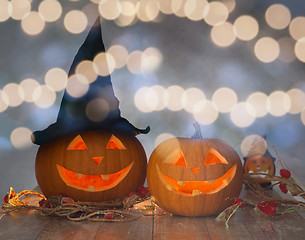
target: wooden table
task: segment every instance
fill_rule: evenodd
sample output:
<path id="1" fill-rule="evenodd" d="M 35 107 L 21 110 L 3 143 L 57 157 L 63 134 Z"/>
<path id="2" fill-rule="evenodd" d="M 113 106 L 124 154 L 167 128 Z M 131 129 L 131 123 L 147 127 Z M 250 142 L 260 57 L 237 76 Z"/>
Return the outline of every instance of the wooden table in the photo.
<path id="1" fill-rule="evenodd" d="M 157 216 L 143 216 L 133 221 L 119 222 L 94 222 L 86 220 L 79 222 L 71 221 L 64 217 L 50 216 L 43 216 L 34 211 L 24 210 L 5 215 L 0 221 L 0 239 L 7 240 L 70 240 L 98 240 L 102 239 L 113 240 L 120 239 L 144 240 L 148 239 L 181 240 L 193 240 L 198 239 L 202 240 L 209 239 L 207 240 L 254 239 L 265 240 L 274 239 L 278 240 L 283 239 L 300 240 L 305 238 L 305 220 L 302 214 L 295 212 L 272 217 L 266 216 L 258 216 L 252 211 L 238 211 L 236 215 L 229 221 L 229 229 L 226 228 L 224 222 L 215 222 L 215 216 L 209 217 L 181 217 L 168 214 Z M 249 199 L 253 197 L 253 193 L 244 189 L 240 197 Z"/>

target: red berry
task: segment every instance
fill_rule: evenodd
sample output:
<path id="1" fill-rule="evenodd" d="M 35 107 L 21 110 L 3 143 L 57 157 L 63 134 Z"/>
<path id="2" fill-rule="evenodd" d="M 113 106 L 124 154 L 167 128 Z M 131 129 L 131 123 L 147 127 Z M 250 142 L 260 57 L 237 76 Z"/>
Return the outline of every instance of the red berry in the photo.
<path id="1" fill-rule="evenodd" d="M 291 172 L 289 170 L 285 169 L 281 169 L 280 171 L 280 175 L 285 178 L 287 178 L 287 179 L 291 177 Z"/>
<path id="2" fill-rule="evenodd" d="M 243 199 L 239 198 L 235 198 L 234 203 L 233 201 L 233 205 L 239 205 L 239 208 L 243 208 L 244 207 L 244 203 L 242 203 L 243 201 Z M 240 204 L 241 203 L 243 204 Z"/>
<path id="3" fill-rule="evenodd" d="M 114 214 L 112 213 L 106 213 L 104 216 L 105 219 L 113 219 L 114 218 Z"/>
<path id="4" fill-rule="evenodd" d="M 284 183 L 280 183 L 279 186 L 280 190 L 284 193 L 286 194 L 288 191 L 287 186 L 288 185 Z"/>
<path id="5" fill-rule="evenodd" d="M 74 204 L 75 202 L 72 198 L 68 197 L 62 197 L 61 200 L 61 204 L 66 204 L 71 203 L 69 204 Z"/>
<path id="6" fill-rule="evenodd" d="M 41 207 L 52 208 L 52 204 L 46 199 L 43 199 L 39 201 L 39 206 Z"/>
<path id="7" fill-rule="evenodd" d="M 262 202 L 257 204 L 257 208 L 261 210 L 264 213 L 270 216 L 273 216 L 276 212 L 277 206 L 274 202 L 270 201 L 264 201 Z"/>
<path id="8" fill-rule="evenodd" d="M 8 202 L 8 197 L 9 193 L 7 193 L 4 198 L 2 202 L 3 204 L 7 204 Z"/>
<path id="9" fill-rule="evenodd" d="M 149 191 L 146 187 L 142 186 L 141 186 L 138 191 L 139 194 L 141 198 L 144 198 L 149 196 Z"/>

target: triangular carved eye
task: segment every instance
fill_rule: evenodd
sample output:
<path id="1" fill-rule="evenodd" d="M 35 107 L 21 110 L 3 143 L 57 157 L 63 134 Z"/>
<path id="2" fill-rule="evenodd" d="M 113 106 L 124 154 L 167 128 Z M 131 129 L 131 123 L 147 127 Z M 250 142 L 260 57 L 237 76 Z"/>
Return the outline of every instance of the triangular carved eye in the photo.
<path id="1" fill-rule="evenodd" d="M 213 148 L 211 148 L 207 154 L 205 160 L 204 165 L 210 165 L 220 163 L 224 164 L 228 164 L 227 160 L 216 150 Z"/>
<path id="2" fill-rule="evenodd" d="M 80 135 L 79 135 L 75 137 L 71 142 L 67 148 L 67 150 L 87 150 L 87 147 L 85 143 Z"/>
<path id="3" fill-rule="evenodd" d="M 107 145 L 106 149 L 126 149 L 124 145 L 116 136 L 112 135 Z"/>
<path id="4" fill-rule="evenodd" d="M 187 166 L 186 163 L 185 158 L 183 154 L 180 149 L 177 149 L 175 150 L 168 155 L 164 161 L 166 163 L 171 164 L 177 166 L 185 167 Z"/>

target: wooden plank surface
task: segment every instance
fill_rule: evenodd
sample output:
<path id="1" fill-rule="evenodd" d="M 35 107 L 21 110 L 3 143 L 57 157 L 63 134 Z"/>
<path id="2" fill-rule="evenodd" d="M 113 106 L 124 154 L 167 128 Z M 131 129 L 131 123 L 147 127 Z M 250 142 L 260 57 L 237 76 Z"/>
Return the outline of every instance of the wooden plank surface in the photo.
<path id="1" fill-rule="evenodd" d="M 111 240 L 123 239 L 142 240 L 146 240 L 150 239 L 157 240 L 194 240 L 198 239 L 203 240 L 228 240 L 232 239 L 236 240 L 241 239 L 245 240 L 252 239 L 257 240 L 305 239 L 305 220 L 303 216 L 296 212 L 289 213 L 277 216 L 257 216 L 254 211 L 238 211 L 235 215 L 229 222 L 229 229 L 226 228 L 224 222 L 216 222 L 215 216 L 205 217 L 188 217 L 174 216 L 170 214 L 164 214 L 160 209 L 155 212 L 162 215 L 148 216 L 142 216 L 135 220 L 120 222 L 94 222 L 87 220 L 79 222 L 73 222 L 64 217 L 48 216 L 43 216 L 38 212 L 26 210 L 11 213 L 4 216 L 0 221 L 0 239 L 19 240 L 84 240 L 100 240 L 104 239 Z M 249 191 L 243 190 L 240 198 L 247 199 L 258 200 L 256 195 Z M 134 211 L 142 215 L 141 210 L 143 206 L 151 205 L 149 201 L 138 207 Z M 275 191 L 269 191 L 270 195 L 277 196 Z"/>
<path id="2" fill-rule="evenodd" d="M 33 211 L 25 210 L 23 211 L 15 212 L 9 213 L 11 214 L 4 215 L 0 221 L 0 239 L 15 240 L 31 240 L 36 239 L 44 227 L 49 223 L 49 219 L 40 215 Z"/>
<path id="3" fill-rule="evenodd" d="M 144 216 L 146 217 L 142 217 L 135 220 L 124 222 L 103 222 L 100 226 L 95 239 L 98 240 L 105 240 L 103 239 L 112 240 L 117 240 L 121 239 L 128 240 L 134 240 L 139 239 L 144 240 L 148 240 L 152 239 L 152 231 L 153 217 L 151 216 Z"/>
<path id="4" fill-rule="evenodd" d="M 155 216 L 154 225 L 153 240 L 176 240 L 180 239 L 189 240 L 211 240 L 205 224 L 205 218 L 193 217 L 186 217 L 166 215 L 164 216 Z"/>
<path id="5" fill-rule="evenodd" d="M 85 221 L 81 222 L 77 222 L 71 221 L 64 217 L 49 216 L 48 222 L 38 236 L 37 240 L 74 240 L 94 240 L 97 232 L 100 226 L 100 223 L 96 222 Z"/>

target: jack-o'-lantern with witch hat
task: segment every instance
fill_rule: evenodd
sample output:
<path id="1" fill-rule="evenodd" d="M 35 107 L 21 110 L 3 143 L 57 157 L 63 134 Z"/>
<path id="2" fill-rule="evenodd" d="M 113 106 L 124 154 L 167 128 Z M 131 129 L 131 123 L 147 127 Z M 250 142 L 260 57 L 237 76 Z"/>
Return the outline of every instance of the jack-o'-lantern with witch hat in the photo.
<path id="1" fill-rule="evenodd" d="M 266 179 L 266 177 L 273 177 L 275 174 L 275 166 L 274 161 L 275 163 L 276 158 L 271 155 L 267 148 L 266 139 L 266 135 L 264 136 L 257 136 L 253 141 L 247 154 L 244 158 L 244 173 L 248 174 L 252 174 L 252 178 L 254 178 L 255 182 L 256 182 L 265 188 L 271 185 L 271 181 Z"/>
<path id="2" fill-rule="evenodd" d="M 127 120 L 121 117 L 118 100 L 114 94 L 111 81 L 110 74 L 96 74 L 96 78 L 88 82 L 88 91 L 83 95 L 78 97 L 72 96 L 66 90 L 61 103 L 57 121 L 42 131 L 37 131 L 32 134 L 32 142 L 40 146 L 36 158 L 35 167 L 36 179 L 41 190 L 46 197 L 58 194 L 71 197 L 75 200 L 88 201 L 109 201 L 123 198 L 131 192 L 136 191 L 145 183 L 147 161 L 144 149 L 139 141 L 135 136 L 140 133 L 148 133 L 150 129 L 139 129 L 135 127 Z M 84 63 L 99 64 L 93 61 L 98 57 L 105 56 L 105 49 L 102 38 L 100 18 L 99 16 L 90 30 L 87 37 L 77 53 L 75 57 L 69 72 L 69 79 L 79 78 L 79 66 Z M 107 68 L 107 61 L 99 61 L 105 66 L 96 66 L 96 68 Z M 68 80 L 68 85 L 73 84 L 73 80 Z"/>

